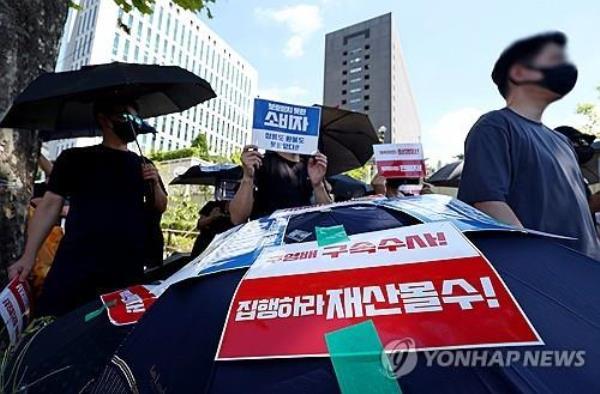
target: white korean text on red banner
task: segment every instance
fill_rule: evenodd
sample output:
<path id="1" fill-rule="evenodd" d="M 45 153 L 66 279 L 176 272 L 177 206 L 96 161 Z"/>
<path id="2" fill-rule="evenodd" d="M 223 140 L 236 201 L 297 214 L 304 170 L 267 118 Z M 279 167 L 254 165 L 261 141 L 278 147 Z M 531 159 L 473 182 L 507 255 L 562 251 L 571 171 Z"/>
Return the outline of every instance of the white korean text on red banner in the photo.
<path id="1" fill-rule="evenodd" d="M 265 249 L 241 283 L 232 302 L 217 355 L 218 359 L 324 356 L 327 352 L 324 334 L 372 318 L 383 343 L 410 336 L 415 342 L 417 350 L 541 344 L 540 338 L 502 280 L 490 264 L 466 238 L 449 222 L 439 222 L 353 235 L 348 242 L 319 248 L 315 241 Z"/>

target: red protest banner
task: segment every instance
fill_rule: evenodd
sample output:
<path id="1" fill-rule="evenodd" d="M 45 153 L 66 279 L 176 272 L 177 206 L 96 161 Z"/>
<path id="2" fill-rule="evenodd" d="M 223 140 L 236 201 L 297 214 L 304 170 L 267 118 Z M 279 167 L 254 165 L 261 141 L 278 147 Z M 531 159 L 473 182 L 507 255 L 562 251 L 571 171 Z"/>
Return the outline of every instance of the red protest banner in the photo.
<path id="1" fill-rule="evenodd" d="M 0 293 L 0 315 L 6 328 L 11 344 L 16 343 L 18 337 L 25 327 L 28 322 L 30 302 L 29 290 L 26 282 L 14 278 Z"/>
<path id="2" fill-rule="evenodd" d="M 351 243 L 319 248 L 313 243 L 288 245 L 263 254 L 249 270 L 234 296 L 217 355 L 218 359 L 325 356 L 327 349 L 324 339 L 325 333 L 372 318 L 382 342 L 410 337 L 415 341 L 417 350 L 540 344 L 541 340 L 501 279 L 486 259 L 450 223 L 433 223 L 351 236 Z"/>
<path id="3" fill-rule="evenodd" d="M 425 176 L 425 168 L 422 148 L 421 144 L 414 143 L 408 144 L 381 144 L 373 145 L 378 174 L 386 178 L 420 178 Z"/>
<path id="4" fill-rule="evenodd" d="M 107 310 L 111 323 L 118 326 L 132 324 L 136 323 L 141 317 L 152 305 L 156 301 L 157 296 L 151 292 L 147 286 L 137 285 L 129 288 L 101 295 L 101 299 Z"/>

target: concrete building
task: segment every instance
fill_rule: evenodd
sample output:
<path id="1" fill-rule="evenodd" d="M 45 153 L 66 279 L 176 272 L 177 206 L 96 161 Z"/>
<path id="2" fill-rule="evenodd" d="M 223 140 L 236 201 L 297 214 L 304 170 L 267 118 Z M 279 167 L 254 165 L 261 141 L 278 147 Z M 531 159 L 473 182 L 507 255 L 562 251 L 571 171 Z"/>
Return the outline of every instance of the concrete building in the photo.
<path id="1" fill-rule="evenodd" d="M 392 14 L 389 13 L 327 34 L 325 40 L 324 101 L 325 105 L 343 108 L 368 114 L 376 130 L 385 129 L 385 142 L 419 142 L 421 133 L 419 119 L 410 86 L 398 38 L 393 25 Z"/>
<path id="2" fill-rule="evenodd" d="M 258 79 L 257 71 L 247 61 L 201 21 L 197 14 L 185 10 L 166 0 L 155 0 L 153 15 L 143 15 L 136 11 L 124 14 L 113 0 L 80 0 L 80 10 L 70 9 L 63 34 L 56 71 L 76 70 L 85 65 L 106 63 L 114 61 L 137 63 L 181 66 L 210 82 L 218 97 L 181 113 L 159 117 L 148 121 L 158 130 L 157 136 L 147 135 L 140 136 L 138 140 L 145 152 L 171 150 L 187 147 L 199 133 L 205 133 L 211 154 L 229 156 L 249 142 L 251 137 L 253 100 L 256 96 Z M 83 146 L 97 143 L 99 138 L 81 138 L 46 143 L 50 158 L 55 158 L 62 150 L 74 146 Z"/>

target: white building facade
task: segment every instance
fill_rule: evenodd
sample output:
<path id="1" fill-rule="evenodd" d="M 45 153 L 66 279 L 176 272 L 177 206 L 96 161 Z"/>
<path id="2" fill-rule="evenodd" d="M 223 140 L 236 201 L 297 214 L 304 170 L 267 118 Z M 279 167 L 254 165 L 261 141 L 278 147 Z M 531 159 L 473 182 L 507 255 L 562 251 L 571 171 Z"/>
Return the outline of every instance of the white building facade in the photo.
<path id="1" fill-rule="evenodd" d="M 148 120 L 159 132 L 155 135 L 143 135 L 137 138 L 144 152 L 175 150 L 186 147 L 201 133 L 205 134 L 211 154 L 229 157 L 250 141 L 252 124 L 253 100 L 256 96 L 258 80 L 257 72 L 248 62 L 213 31 L 204 24 L 196 13 L 187 11 L 167 0 L 156 0 L 153 14 L 144 15 L 135 10 L 129 13 L 123 13 L 113 0 L 80 0 L 80 9 L 70 9 L 62 39 L 56 71 L 76 70 L 85 65 L 107 63 L 114 61 L 149 64 L 176 65 L 184 68 L 207 80 L 217 94 L 216 98 L 183 112 Z M 51 159 L 56 158 L 62 150 L 75 146 L 84 146 L 98 143 L 99 138 L 80 138 L 68 140 L 52 141 L 45 145 Z"/>

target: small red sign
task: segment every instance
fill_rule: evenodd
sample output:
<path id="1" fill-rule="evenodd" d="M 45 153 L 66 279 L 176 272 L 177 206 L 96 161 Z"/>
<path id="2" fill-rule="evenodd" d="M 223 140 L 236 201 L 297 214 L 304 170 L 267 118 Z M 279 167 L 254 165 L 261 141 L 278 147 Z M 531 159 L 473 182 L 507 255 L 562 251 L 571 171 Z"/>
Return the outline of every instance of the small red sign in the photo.
<path id="1" fill-rule="evenodd" d="M 107 309 L 108 315 L 111 323 L 118 326 L 132 324 L 136 323 L 146 311 L 150 308 L 157 298 L 148 288 L 142 285 L 137 285 L 129 288 L 102 295 L 101 299 Z"/>

